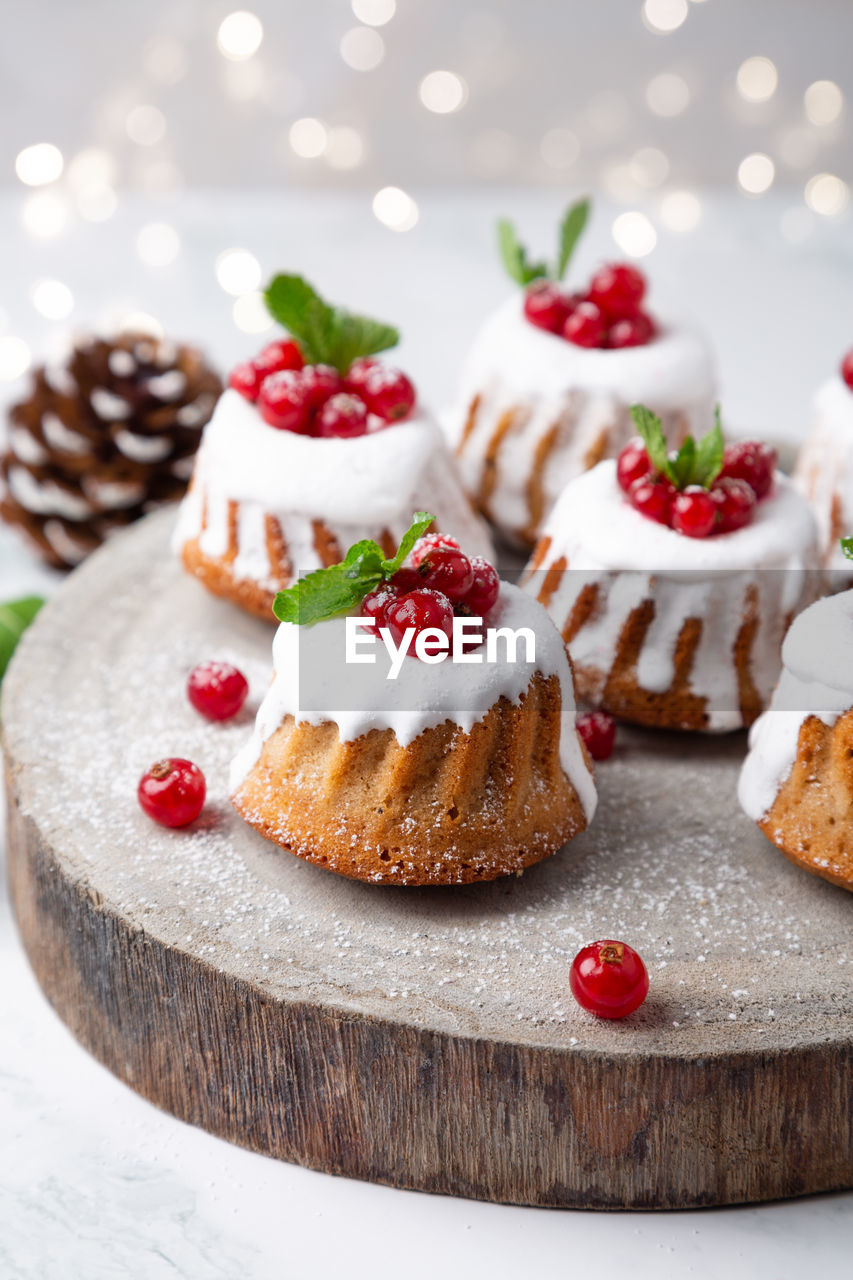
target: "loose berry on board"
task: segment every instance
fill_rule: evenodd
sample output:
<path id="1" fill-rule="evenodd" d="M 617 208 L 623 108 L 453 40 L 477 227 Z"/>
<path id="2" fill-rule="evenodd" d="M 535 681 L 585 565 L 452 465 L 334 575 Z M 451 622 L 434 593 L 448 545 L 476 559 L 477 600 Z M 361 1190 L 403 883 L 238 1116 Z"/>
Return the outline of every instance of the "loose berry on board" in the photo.
<path id="1" fill-rule="evenodd" d="M 762 442 L 740 441 L 725 448 L 723 466 L 721 477 L 743 480 L 750 485 L 759 501 L 768 495 L 773 485 L 777 460 L 776 451 L 770 446 Z"/>
<path id="2" fill-rule="evenodd" d="M 261 384 L 265 375 L 251 362 L 246 362 L 235 366 L 229 376 L 229 386 L 240 393 L 244 398 L 252 402 L 256 401 L 259 393 Z"/>
<path id="3" fill-rule="evenodd" d="M 252 363 L 262 376 L 267 376 L 273 373 L 287 370 L 292 371 L 300 371 L 304 365 L 304 358 L 298 344 L 290 339 L 274 340 L 266 345 Z"/>
<path id="4" fill-rule="evenodd" d="M 718 510 L 716 502 L 709 491 L 699 486 L 690 486 L 683 491 L 678 493 L 672 504 L 670 523 L 675 531 L 685 536 L 700 539 L 710 536 L 716 527 Z"/>
<path id="5" fill-rule="evenodd" d="M 316 418 L 316 435 L 323 437 L 352 438 L 366 434 L 368 427 L 368 411 L 364 401 L 355 395 L 347 392 L 342 392 L 331 397 L 323 406 Z"/>
<path id="6" fill-rule="evenodd" d="M 386 608 L 386 624 L 396 644 L 400 645 L 407 630 L 414 629 L 416 635 L 427 629 L 434 628 L 442 632 L 452 641 L 454 609 L 446 594 L 429 588 L 421 587 L 393 600 Z M 437 641 L 435 646 L 427 646 L 427 653 L 439 652 L 439 645 Z M 411 654 L 415 653 L 414 641 L 409 650 Z"/>
<path id="7" fill-rule="evenodd" d="M 656 333 L 654 322 L 647 314 L 640 312 L 636 316 L 620 319 L 614 322 L 607 332 L 606 339 L 607 346 L 612 349 L 621 349 L 646 345 L 653 339 Z"/>
<path id="8" fill-rule="evenodd" d="M 301 373 L 293 371 L 282 371 L 271 374 L 263 380 L 258 399 L 258 405 L 262 418 L 272 427 L 300 434 L 308 434 L 311 428 L 311 403 L 309 390 L 304 384 Z"/>
<path id="9" fill-rule="evenodd" d="M 366 405 L 369 412 L 376 415 L 386 422 L 400 421 L 408 416 L 415 406 L 416 394 L 412 382 L 402 371 L 380 364 L 376 364 L 366 372 L 359 389 L 359 394 Z"/>
<path id="10" fill-rule="evenodd" d="M 624 492 L 628 493 L 637 481 L 645 479 L 651 470 L 651 463 L 645 446 L 640 438 L 636 438 L 623 448 L 618 457 L 616 470 L 617 478 L 620 487 Z"/>
<path id="11" fill-rule="evenodd" d="M 662 476 L 648 476 L 634 482 L 629 491 L 629 499 L 633 507 L 646 517 L 658 523 L 666 525 L 670 523 L 672 509 L 674 501 L 678 494 L 672 483 Z"/>
<path id="12" fill-rule="evenodd" d="M 465 598 L 464 602 L 470 610 L 473 616 L 484 618 L 496 604 L 500 589 L 500 580 L 497 572 L 493 565 L 483 557 L 475 556 L 470 558 L 470 564 L 473 571 L 473 582 Z"/>
<path id="13" fill-rule="evenodd" d="M 550 281 L 539 280 L 528 287 L 524 301 L 524 315 L 530 323 L 553 334 L 560 334 L 572 310 L 572 305 L 569 299 L 557 285 Z"/>
<path id="14" fill-rule="evenodd" d="M 596 304 L 587 300 L 579 303 L 566 320 L 563 329 L 563 336 L 569 341 L 576 345 L 587 348 L 600 347 L 605 331 L 604 315 Z"/>
<path id="15" fill-rule="evenodd" d="M 853 348 L 844 357 L 841 364 L 841 376 L 848 387 L 853 391 Z"/>
<path id="16" fill-rule="evenodd" d="M 618 1019 L 631 1014 L 642 1004 L 648 994 L 649 980 L 645 965 L 638 953 L 627 944 L 613 940 L 602 940 L 582 948 L 572 962 L 569 978 L 572 994 L 583 1008 L 601 1018 Z"/>
<path id="17" fill-rule="evenodd" d="M 182 758 L 168 758 L 156 762 L 139 781 L 137 792 L 139 803 L 146 814 L 161 825 L 173 828 L 183 827 L 194 821 L 200 814 L 205 800 L 206 786 L 204 775 L 194 763 Z"/>
<path id="18" fill-rule="evenodd" d="M 715 484 L 711 491 L 711 496 L 717 506 L 718 518 L 717 523 L 720 533 L 732 532 L 745 526 L 752 520 L 757 502 L 755 492 L 749 484 L 742 480 L 722 476 Z"/>
<path id="19" fill-rule="evenodd" d="M 474 584 L 474 571 L 467 556 L 459 549 L 443 546 L 431 548 L 426 555 L 420 557 L 417 568 L 422 581 L 422 585 L 444 593 L 453 602 L 460 602 L 467 599 L 469 593 Z"/>
<path id="20" fill-rule="evenodd" d="M 635 267 L 627 263 L 615 263 L 602 266 L 593 276 L 588 293 L 589 300 L 597 305 L 610 321 L 637 316 L 646 290 L 646 281 L 644 275 Z"/>
<path id="21" fill-rule="evenodd" d="M 615 745 L 616 731 L 616 723 L 612 716 L 603 711 L 593 711 L 577 716 L 576 727 L 593 760 L 600 762 L 608 759 L 612 754 Z"/>
<path id="22" fill-rule="evenodd" d="M 214 660 L 198 664 L 189 675 L 187 683 L 187 692 L 189 700 L 195 709 L 210 720 L 220 721 L 230 719 L 240 711 L 248 695 L 249 687 L 246 678 L 237 668 L 230 664 Z"/>

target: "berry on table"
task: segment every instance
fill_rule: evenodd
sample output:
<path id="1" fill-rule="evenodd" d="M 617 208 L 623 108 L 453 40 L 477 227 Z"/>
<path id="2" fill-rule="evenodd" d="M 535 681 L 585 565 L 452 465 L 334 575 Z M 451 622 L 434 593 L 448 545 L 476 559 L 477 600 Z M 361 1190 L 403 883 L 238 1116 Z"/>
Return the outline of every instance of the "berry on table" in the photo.
<path id="1" fill-rule="evenodd" d="M 460 549 L 445 546 L 433 547 L 418 559 L 417 569 L 422 581 L 422 585 L 444 593 L 453 602 L 459 602 L 467 599 L 468 594 L 474 584 L 474 572 L 469 559 Z"/>
<path id="2" fill-rule="evenodd" d="M 853 349 L 847 352 L 842 361 L 840 369 L 842 378 L 848 387 L 853 391 Z"/>
<path id="3" fill-rule="evenodd" d="M 571 966 L 569 980 L 573 996 L 584 1009 L 602 1018 L 619 1019 L 635 1011 L 645 1000 L 649 987 L 648 974 L 644 963 L 638 953 L 626 943 L 613 940 L 602 940 L 584 947 L 575 957 Z"/>
<path id="4" fill-rule="evenodd" d="M 621 349 L 645 345 L 649 343 L 655 335 L 656 331 L 654 323 L 647 314 L 640 312 L 635 316 L 618 320 L 613 323 L 606 335 L 607 346 L 612 349 Z"/>
<path id="5" fill-rule="evenodd" d="M 711 491 L 711 496 L 717 506 L 718 518 L 718 527 L 720 532 L 732 532 L 745 526 L 752 520 L 757 501 L 755 493 L 751 486 L 743 480 L 723 477 L 716 482 Z"/>
<path id="6" fill-rule="evenodd" d="M 773 484 L 777 460 L 776 450 L 763 442 L 741 441 L 728 446 L 725 450 L 721 477 L 742 480 L 750 485 L 759 501 L 769 494 Z"/>
<path id="7" fill-rule="evenodd" d="M 304 358 L 298 344 L 291 339 L 274 340 L 266 345 L 252 363 L 261 375 L 265 377 L 273 373 L 287 370 L 292 371 L 300 371 L 304 365 Z"/>
<path id="8" fill-rule="evenodd" d="M 615 745 L 616 723 L 612 716 L 603 711 L 593 711 L 577 716 L 576 727 L 593 760 L 601 762 L 608 759 L 612 754 Z"/>
<path id="9" fill-rule="evenodd" d="M 572 311 L 572 303 L 557 285 L 551 281 L 539 280 L 527 288 L 524 301 L 524 314 L 528 321 L 535 326 L 554 334 L 559 334 Z"/>
<path id="10" fill-rule="evenodd" d="M 473 582 L 465 598 L 464 602 L 474 616 L 484 618 L 494 606 L 497 601 L 500 589 L 500 580 L 497 572 L 493 565 L 482 556 L 470 557 L 470 563 L 473 573 Z"/>
<path id="11" fill-rule="evenodd" d="M 137 794 L 140 805 L 146 814 L 161 825 L 173 828 L 186 826 L 199 816 L 205 800 L 206 786 L 204 775 L 194 763 L 184 758 L 166 758 L 155 763 L 142 777 L 138 785 Z"/>
<path id="12" fill-rule="evenodd" d="M 646 289 L 646 280 L 642 273 L 628 262 L 603 265 L 593 276 L 587 296 L 611 321 L 634 317 L 639 311 Z"/>
<path id="13" fill-rule="evenodd" d="M 305 386 L 301 374 L 294 371 L 282 371 L 271 374 L 263 380 L 258 398 L 258 405 L 262 418 L 272 427 L 306 435 L 311 429 L 311 406 L 309 389 Z"/>
<path id="14" fill-rule="evenodd" d="M 410 380 L 402 371 L 377 363 L 366 371 L 358 392 L 370 412 L 388 422 L 401 420 L 408 416 L 414 408 L 416 397 L 414 386 Z"/>
<path id="15" fill-rule="evenodd" d="M 662 476 L 651 475 L 634 482 L 629 491 L 629 499 L 633 507 L 642 514 L 653 521 L 666 525 L 670 523 L 672 508 L 678 492 L 669 480 Z"/>
<path id="16" fill-rule="evenodd" d="M 617 480 L 620 487 L 624 492 L 628 493 L 636 482 L 647 477 L 651 469 L 651 465 L 648 453 L 641 439 L 636 438 L 623 448 L 618 456 L 616 470 Z"/>
<path id="17" fill-rule="evenodd" d="M 316 419 L 316 435 L 324 437 L 351 438 L 365 435 L 368 429 L 368 411 L 364 401 L 357 396 L 345 391 L 332 396 L 323 406 Z"/>
<path id="18" fill-rule="evenodd" d="M 695 538 L 706 538 L 713 532 L 717 522 L 717 505 L 709 491 L 698 485 L 692 486 L 677 494 L 672 504 L 670 521 L 672 529 L 685 536 Z"/>
<path id="19" fill-rule="evenodd" d="M 400 645 L 407 630 L 414 629 L 416 635 L 425 630 L 434 628 L 442 632 L 451 640 L 453 631 L 453 607 L 447 596 L 437 590 L 421 587 L 397 598 L 388 605 L 385 612 L 386 624 L 396 644 Z M 440 652 L 437 641 L 434 646 L 427 645 L 427 654 Z M 414 642 L 408 651 L 415 655 Z"/>
<path id="20" fill-rule="evenodd" d="M 208 719 L 222 721 L 232 718 L 242 707 L 248 694 L 249 687 L 246 679 L 239 669 L 228 663 L 212 660 L 197 665 L 189 675 L 187 683 L 187 695 L 194 708 Z"/>
<path id="21" fill-rule="evenodd" d="M 581 301 L 567 318 L 563 328 L 563 336 L 569 341 L 581 347 L 592 348 L 600 346 L 605 332 L 604 316 L 598 306 L 590 301 Z"/>
<path id="22" fill-rule="evenodd" d="M 236 365 L 229 375 L 229 386 L 238 392 L 245 398 L 252 402 L 256 401 L 259 393 L 261 384 L 265 375 L 250 361 Z"/>

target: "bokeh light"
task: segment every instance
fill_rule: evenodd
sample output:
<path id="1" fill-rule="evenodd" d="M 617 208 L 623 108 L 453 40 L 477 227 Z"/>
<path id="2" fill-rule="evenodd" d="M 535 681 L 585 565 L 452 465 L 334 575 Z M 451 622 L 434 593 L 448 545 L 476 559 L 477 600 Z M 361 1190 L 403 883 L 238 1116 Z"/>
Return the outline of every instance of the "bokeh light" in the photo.
<path id="1" fill-rule="evenodd" d="M 579 158 L 581 150 L 579 139 L 574 132 L 566 128 L 555 127 L 547 131 L 543 136 L 540 143 L 540 154 L 545 163 L 554 169 L 563 169 L 571 167 Z"/>
<path id="2" fill-rule="evenodd" d="M 646 88 L 646 101 L 649 108 L 654 114 L 664 118 L 677 116 L 687 109 L 690 102 L 690 89 L 686 80 L 675 72 L 664 72 L 651 79 Z"/>
<path id="3" fill-rule="evenodd" d="M 11 381 L 23 375 L 29 367 L 31 362 L 31 356 L 29 348 L 24 340 L 14 335 L 0 336 L 0 381 Z"/>
<path id="4" fill-rule="evenodd" d="M 81 187 L 76 193 L 75 201 L 78 212 L 87 221 L 98 223 L 108 220 L 116 211 L 118 204 L 118 198 L 116 192 L 112 186 L 104 182 L 93 182 Z"/>
<path id="5" fill-rule="evenodd" d="M 51 320 L 63 320 L 71 314 L 74 306 L 74 301 L 72 293 L 69 287 L 61 281 L 53 279 L 44 279 L 37 282 L 33 287 L 31 297 L 34 308 L 44 317 Z"/>
<path id="6" fill-rule="evenodd" d="M 822 216 L 833 217 L 843 212 L 850 200 L 850 191 L 847 183 L 832 173 L 820 173 L 810 178 L 805 187 L 805 199 L 809 208 Z"/>
<path id="7" fill-rule="evenodd" d="M 824 126 L 834 123 L 840 116 L 844 105 L 844 96 L 841 89 L 835 82 L 828 80 L 820 80 L 809 85 L 804 94 L 804 104 L 807 117 L 813 125 Z"/>
<path id="8" fill-rule="evenodd" d="M 381 188 L 375 195 L 372 202 L 373 213 L 380 222 L 391 230 L 402 232 L 410 230 L 416 225 L 419 217 L 418 207 L 413 198 L 400 188 L 393 186 Z"/>
<path id="9" fill-rule="evenodd" d="M 325 125 L 318 119 L 311 117 L 305 117 L 294 121 L 289 130 L 289 140 L 290 146 L 294 153 L 303 158 L 316 158 L 322 155 L 326 148 L 328 140 L 328 132 Z"/>
<path id="10" fill-rule="evenodd" d="M 649 146 L 641 148 L 631 157 L 628 167 L 632 180 L 638 185 L 649 188 L 658 187 L 666 181 L 670 170 L 670 163 L 666 154 L 658 148 Z"/>
<path id="11" fill-rule="evenodd" d="M 619 248 L 630 257 L 638 258 L 646 256 L 653 251 L 657 242 L 657 234 L 653 225 L 646 215 L 638 211 L 630 211 L 619 215 L 615 220 L 612 227 L 612 236 Z"/>
<path id="12" fill-rule="evenodd" d="M 167 126 L 165 116 L 157 107 L 149 104 L 141 104 L 130 110 L 125 121 L 125 130 L 129 139 L 136 144 L 143 146 L 153 146 L 160 142 L 165 135 Z"/>
<path id="13" fill-rule="evenodd" d="M 218 255 L 215 264 L 215 275 L 220 286 L 227 292 L 233 295 L 247 294 L 258 289 L 262 278 L 262 270 L 258 259 L 250 251 L 240 248 L 231 248 Z"/>
<path id="14" fill-rule="evenodd" d="M 61 176 L 63 169 L 63 157 L 59 148 L 50 143 L 37 143 L 24 148 L 16 155 L 15 166 L 16 175 L 22 183 L 31 186 L 37 186 L 53 182 Z"/>
<path id="15" fill-rule="evenodd" d="M 164 35 L 153 40 L 146 45 L 143 54 L 143 64 L 148 75 L 155 81 L 164 85 L 173 85 L 179 83 L 186 74 L 188 66 L 187 54 L 184 45 L 177 39 Z"/>
<path id="16" fill-rule="evenodd" d="M 749 195 L 760 195 L 766 192 L 773 183 L 775 175 L 775 166 L 773 160 L 767 155 L 763 153 L 752 153 L 744 158 L 739 165 L 737 175 L 740 188 Z"/>
<path id="17" fill-rule="evenodd" d="M 248 59 L 256 53 L 263 41 L 263 26 L 260 20 L 254 13 L 242 10 L 233 12 L 223 19 L 219 26 L 217 34 L 217 43 L 219 50 L 226 58 L 237 61 Z"/>
<path id="18" fill-rule="evenodd" d="M 351 170 L 356 168 L 363 162 L 365 151 L 364 141 L 359 131 L 351 126 L 337 126 L 329 129 L 324 153 L 325 159 L 331 167 L 340 170 Z"/>
<path id="19" fill-rule="evenodd" d="M 661 220 L 668 229 L 681 233 L 693 230 L 701 220 L 702 212 L 702 205 L 700 199 L 695 193 L 685 190 L 675 190 L 663 196 L 660 209 Z"/>
<path id="20" fill-rule="evenodd" d="M 382 62 L 385 52 L 385 43 L 381 35 L 371 27 L 362 26 L 349 29 L 340 40 L 340 53 L 343 60 L 351 69 L 364 72 L 373 70 Z"/>
<path id="21" fill-rule="evenodd" d="M 67 201 L 61 196 L 53 192 L 46 191 L 35 193 L 28 197 L 21 208 L 21 220 L 25 230 L 34 237 L 47 239 L 57 236 L 65 227 L 69 213 Z"/>
<path id="22" fill-rule="evenodd" d="M 419 98 L 425 108 L 433 113 L 444 114 L 452 113 L 463 106 L 467 99 L 467 86 L 462 77 L 448 70 L 435 70 L 424 76 L 419 85 Z"/>
<path id="23" fill-rule="evenodd" d="M 240 330 L 247 333 L 261 333 L 271 329 L 273 321 L 266 307 L 262 293 L 258 291 L 246 293 L 235 299 L 232 309 L 232 316 L 235 326 Z"/>
<path id="24" fill-rule="evenodd" d="M 356 18 L 361 22 L 370 26 L 381 26 L 386 24 L 394 17 L 396 10 L 396 0 L 352 0 L 351 7 Z"/>
<path id="25" fill-rule="evenodd" d="M 778 85 L 778 72 L 774 63 L 765 56 L 753 56 L 746 59 L 739 68 L 737 74 L 737 88 L 742 98 L 748 102 L 761 103 L 769 100 L 774 94 Z"/>
<path id="26" fill-rule="evenodd" d="M 648 29 L 657 34 L 666 34 L 679 28 L 684 22 L 688 15 L 688 7 L 687 0 L 645 0 L 642 13 L 643 20 Z"/>
<path id="27" fill-rule="evenodd" d="M 147 265 L 157 267 L 167 266 L 175 260 L 180 250 L 180 238 L 174 227 L 162 222 L 152 222 L 142 227 L 136 236 L 136 249 L 139 257 Z"/>

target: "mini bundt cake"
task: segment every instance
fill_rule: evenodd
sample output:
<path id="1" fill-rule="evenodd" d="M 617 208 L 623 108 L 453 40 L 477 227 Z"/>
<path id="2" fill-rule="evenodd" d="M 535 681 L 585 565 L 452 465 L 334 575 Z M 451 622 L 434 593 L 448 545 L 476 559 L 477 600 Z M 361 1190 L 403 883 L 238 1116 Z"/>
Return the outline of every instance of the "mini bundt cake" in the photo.
<path id="1" fill-rule="evenodd" d="M 641 725 L 715 732 L 736 730 L 752 723 L 767 704 L 780 670 L 782 640 L 791 619 L 818 594 L 817 533 L 810 506 L 790 481 L 774 470 L 775 455 L 767 446 L 743 442 L 725 450 L 719 425 L 697 445 L 690 436 L 678 455 L 668 454 L 659 421 L 638 406 L 634 417 L 645 438 L 629 444 L 617 461 L 607 460 L 568 485 L 548 521 L 526 575 L 525 588 L 546 605 L 570 650 L 579 696 L 621 718 Z"/>
<path id="2" fill-rule="evenodd" d="M 205 432 L 174 536 L 174 546 L 186 566 L 208 589 L 269 620 L 275 594 L 304 574 L 340 561 L 348 545 L 363 538 L 374 538 L 391 555 L 415 508 L 427 506 L 436 514 L 436 530 L 456 529 L 474 553 L 492 555 L 490 534 L 462 490 L 453 461 L 437 423 L 417 405 L 413 386 L 405 375 L 367 356 L 398 341 L 396 330 L 326 305 L 299 277 L 278 276 L 266 293 L 271 310 L 296 337 L 270 343 L 253 362 L 237 366 Z M 321 337 L 316 336 L 316 312 L 327 316 Z"/>
<path id="3" fill-rule="evenodd" d="M 259 709 L 253 736 L 232 767 L 232 804 L 250 825 L 291 853 L 353 879 L 397 885 L 462 884 L 519 872 L 552 854 L 589 824 L 597 801 L 589 764 L 577 730 L 571 668 L 559 636 L 544 610 L 516 587 L 500 582 L 493 568 L 481 559 L 468 560 L 451 540 L 432 536 L 414 548 L 416 567 L 399 570 L 343 615 L 324 616 L 309 626 L 282 620 L 273 644 L 274 680 Z M 409 652 L 398 658 L 398 675 L 380 639 L 365 632 L 361 644 L 375 642 L 376 662 L 345 663 L 345 646 L 354 615 L 373 620 L 383 640 L 428 644 L 453 635 L 454 619 L 529 632 L 535 639 L 535 654 L 513 654 L 497 639 L 494 655 L 482 642 L 440 662 Z M 321 574 L 315 573 L 277 599 L 280 617 L 317 616 L 311 600 L 299 600 L 300 587 L 313 594 Z"/>
<path id="4" fill-rule="evenodd" d="M 642 309 L 646 283 L 640 271 L 628 264 L 607 264 L 594 275 L 586 294 L 565 293 L 559 283 L 568 260 L 563 253 L 549 279 L 544 265 L 530 267 L 508 224 L 501 224 L 505 264 L 522 289 L 489 317 L 476 337 L 463 370 L 457 400 L 446 424 L 458 460 L 464 485 L 482 514 L 510 541 L 532 548 L 546 516 L 567 483 L 605 458 L 615 457 L 634 434 L 629 409 L 640 400 L 660 414 L 667 437 L 676 444 L 708 418 L 713 405 L 714 373 L 707 345 L 699 335 L 678 325 L 659 322 Z M 577 216 L 578 205 L 564 219 L 560 244 Z"/>
<path id="5" fill-rule="evenodd" d="M 739 799 L 744 810 L 772 842 L 800 867 L 853 891 L 853 622 L 853 590 L 819 600 L 796 619 L 784 640 L 783 671 L 769 708 L 751 728 L 749 752 L 739 780 Z"/>
<path id="6" fill-rule="evenodd" d="M 840 588 L 853 581 L 853 566 L 842 555 L 839 539 L 846 530 L 853 527 L 853 349 L 842 361 L 838 374 L 826 380 L 817 392 L 811 431 L 801 449 L 794 477 L 796 482 L 812 503 L 818 523 L 823 561 L 832 576 L 832 584 Z"/>

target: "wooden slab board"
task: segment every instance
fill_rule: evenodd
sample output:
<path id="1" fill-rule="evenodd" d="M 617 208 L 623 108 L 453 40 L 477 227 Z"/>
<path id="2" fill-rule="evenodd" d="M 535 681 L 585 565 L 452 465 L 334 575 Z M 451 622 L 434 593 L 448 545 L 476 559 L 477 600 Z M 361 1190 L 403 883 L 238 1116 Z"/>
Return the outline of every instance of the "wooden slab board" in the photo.
<path id="1" fill-rule="evenodd" d="M 665 1208 L 753 1201 L 853 1186 L 853 896 L 795 868 L 738 812 L 734 791 L 744 737 L 720 740 L 623 732 L 615 758 L 599 767 L 600 811 L 592 829 L 557 856 L 519 878 L 464 889 L 384 889 L 349 882 L 283 853 L 243 825 L 227 804 L 227 768 L 268 680 L 272 629 L 211 598 L 179 570 L 167 548 L 173 513 L 160 513 L 118 538 L 73 574 L 24 639 L 3 686 L 2 705 L 9 802 L 11 886 L 22 938 L 44 992 L 81 1042 L 132 1088 L 178 1116 L 255 1150 L 331 1172 L 413 1188 L 530 1205 Z M 599 1022 L 576 1007 L 568 991 L 569 962 L 582 943 L 602 935 L 626 939 L 646 957 L 653 989 L 642 1011 L 622 1023 Z M 136 806 L 135 784 L 147 765 L 166 754 L 189 756 L 207 773 L 210 802 L 195 828 L 170 833 L 152 824 Z M 196 715 L 183 696 L 186 674 L 197 661 L 213 656 L 237 661 L 251 679 L 252 705 L 232 724 L 213 726 Z"/>

